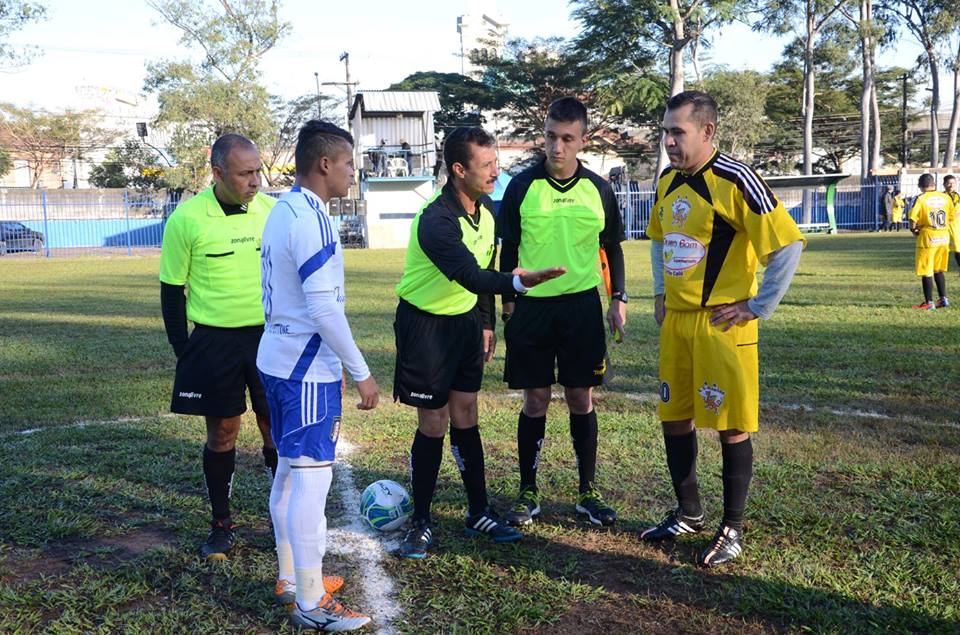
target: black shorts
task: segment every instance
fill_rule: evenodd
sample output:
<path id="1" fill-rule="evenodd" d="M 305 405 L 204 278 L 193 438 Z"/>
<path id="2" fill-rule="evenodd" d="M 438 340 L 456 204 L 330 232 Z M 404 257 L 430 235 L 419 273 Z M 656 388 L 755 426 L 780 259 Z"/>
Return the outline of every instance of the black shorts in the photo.
<path id="1" fill-rule="evenodd" d="M 196 325 L 182 354 L 177 363 L 171 406 L 171 411 L 176 413 L 217 417 L 230 417 L 242 414 L 246 411 L 245 389 L 249 389 L 250 398 L 255 414 L 266 416 L 269 412 L 264 389 L 257 373 L 256 360 L 260 338 L 263 332 L 263 326 L 224 328 Z"/>
<path id="2" fill-rule="evenodd" d="M 546 387 L 558 382 L 565 387 L 580 388 L 597 386 L 602 383 L 605 371 L 606 340 L 601 302 L 596 288 L 582 292 L 546 298 L 518 296 L 513 314 L 505 326 L 506 356 L 504 378 L 510 388 L 521 389 Z M 558 368 L 558 376 L 553 373 Z"/>
<path id="3" fill-rule="evenodd" d="M 401 299 L 397 308 L 394 326 L 396 341 L 396 359 L 393 397 L 405 404 L 426 409 L 439 409 L 447 404 L 450 390 L 465 392 L 477 392 L 481 387 L 484 363 L 482 328 L 479 312 L 477 308 L 461 315 L 445 316 L 428 313 Z"/>

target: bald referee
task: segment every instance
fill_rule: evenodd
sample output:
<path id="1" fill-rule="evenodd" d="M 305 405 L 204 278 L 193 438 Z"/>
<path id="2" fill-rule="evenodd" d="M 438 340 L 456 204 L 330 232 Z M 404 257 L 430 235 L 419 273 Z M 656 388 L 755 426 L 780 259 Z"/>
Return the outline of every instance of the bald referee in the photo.
<path id="1" fill-rule="evenodd" d="M 161 306 L 167 337 L 178 360 L 170 410 L 176 413 L 205 416 L 207 437 L 203 452 L 203 474 L 212 510 L 211 531 L 200 552 L 209 560 L 224 560 L 236 540 L 229 503 L 235 465 L 235 447 L 248 390 L 263 441 L 264 464 L 275 474 L 278 456 L 270 435 L 269 409 L 256 368 L 256 357 L 264 322 L 260 285 L 260 246 L 263 229 L 275 200 L 259 192 L 261 163 L 259 152 L 251 141 L 241 135 L 227 134 L 216 140 L 211 149 L 211 162 L 214 184 L 178 206 L 168 220 L 164 232 L 160 264 Z M 188 320 L 194 323 L 194 330 L 188 335 Z"/>

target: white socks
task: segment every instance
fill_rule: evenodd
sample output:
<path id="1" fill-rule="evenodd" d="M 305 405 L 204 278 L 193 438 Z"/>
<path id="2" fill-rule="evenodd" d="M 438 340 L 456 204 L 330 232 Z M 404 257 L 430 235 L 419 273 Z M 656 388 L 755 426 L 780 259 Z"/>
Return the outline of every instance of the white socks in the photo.
<path id="1" fill-rule="evenodd" d="M 322 562 L 326 546 L 326 528 L 325 505 L 332 479 L 332 463 L 317 461 L 307 457 L 288 460 L 292 484 L 287 506 L 286 531 L 293 557 L 295 579 L 297 587 L 297 603 L 302 610 L 310 610 L 316 607 L 325 594 L 322 576 Z M 273 513 L 273 491 L 271 497 L 271 513 Z M 282 508 L 278 508 L 278 517 Z M 278 538 L 278 556 L 280 543 Z M 280 472 L 276 480 L 280 480 Z"/>
<path id="2" fill-rule="evenodd" d="M 288 525 L 288 507 L 292 490 L 292 478 L 289 458 L 280 457 L 270 493 L 270 512 L 274 530 L 277 556 L 279 567 L 278 578 L 294 583 L 295 579 L 293 551 L 289 540 Z"/>

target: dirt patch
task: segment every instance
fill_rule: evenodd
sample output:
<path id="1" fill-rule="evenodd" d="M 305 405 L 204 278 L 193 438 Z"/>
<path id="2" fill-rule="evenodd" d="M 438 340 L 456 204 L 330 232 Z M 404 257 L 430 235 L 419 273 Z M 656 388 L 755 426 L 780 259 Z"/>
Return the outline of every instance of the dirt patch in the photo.
<path id="1" fill-rule="evenodd" d="M 673 603 L 660 599 L 655 603 L 651 601 L 639 601 L 626 595 L 614 594 L 598 602 L 574 604 L 566 614 L 553 624 L 522 630 L 524 634 L 579 635 L 586 633 L 644 633 L 654 635 L 688 633 L 731 633 L 744 634 L 768 632 L 778 630 L 768 625 L 720 615 L 713 611 Z"/>
<path id="2" fill-rule="evenodd" d="M 112 566 L 138 558 L 148 551 L 159 546 L 178 544 L 179 538 L 174 532 L 163 524 L 155 523 L 133 528 L 123 535 L 91 539 L 69 539 L 37 549 L 14 549 L 9 552 L 3 566 L 5 583 L 22 584 L 44 577 L 57 577 L 65 574 L 82 561 L 94 567 Z"/>

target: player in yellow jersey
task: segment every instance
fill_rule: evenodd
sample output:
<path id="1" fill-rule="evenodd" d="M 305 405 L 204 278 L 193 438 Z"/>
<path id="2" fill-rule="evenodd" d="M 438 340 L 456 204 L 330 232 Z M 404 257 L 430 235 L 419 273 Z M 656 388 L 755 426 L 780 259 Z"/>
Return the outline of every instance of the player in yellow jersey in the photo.
<path id="1" fill-rule="evenodd" d="M 896 230 L 899 231 L 901 224 L 905 222 L 904 214 L 905 210 L 906 202 L 900 190 L 895 190 L 893 196 L 893 215 L 896 220 Z"/>
<path id="2" fill-rule="evenodd" d="M 658 541 L 700 531 L 705 525 L 696 476 L 697 427 L 717 429 L 722 444 L 723 518 L 715 537 L 697 558 L 700 566 L 714 566 L 736 558 L 742 551 L 742 523 L 753 464 L 751 433 L 758 430 L 758 317 L 769 319 L 788 288 L 799 261 L 804 241 L 795 223 L 761 178 L 748 166 L 716 150 L 717 105 L 707 93 L 688 90 L 669 99 L 663 121 L 663 140 L 671 165 L 661 174 L 647 235 L 651 238 L 656 320 L 660 328 L 660 414 L 665 442 L 667 462 L 678 504 L 661 522 L 641 532 L 641 540 Z M 766 265 L 763 285 L 758 289 L 755 273 L 760 262 Z"/>
<path id="3" fill-rule="evenodd" d="M 944 191 L 950 198 L 953 205 L 955 218 L 953 223 L 949 225 L 950 241 L 950 249 L 954 254 L 955 260 L 960 268 L 960 193 L 957 192 L 956 185 L 956 177 L 951 174 L 945 176 L 943 181 Z"/>
<path id="4" fill-rule="evenodd" d="M 916 199 L 909 215 L 910 230 L 917 237 L 915 269 L 917 275 L 921 277 L 924 299 L 922 304 L 913 305 L 914 309 L 929 310 L 950 306 L 946 293 L 945 273 L 948 267 L 950 242 L 950 227 L 954 221 L 954 206 L 949 194 L 936 191 L 934 178 L 929 172 L 920 176 L 918 183 L 921 193 Z M 937 288 L 938 298 L 935 304 L 932 295 L 934 283 Z"/>

